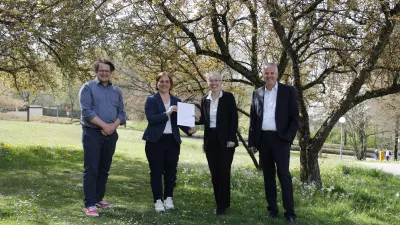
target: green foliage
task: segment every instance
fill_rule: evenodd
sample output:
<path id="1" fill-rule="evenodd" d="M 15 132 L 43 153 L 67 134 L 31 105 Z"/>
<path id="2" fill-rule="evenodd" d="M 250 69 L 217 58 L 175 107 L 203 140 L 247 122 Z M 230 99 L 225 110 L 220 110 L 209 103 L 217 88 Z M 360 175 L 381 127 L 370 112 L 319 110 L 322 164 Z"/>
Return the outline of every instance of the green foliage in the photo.
<path id="1" fill-rule="evenodd" d="M 0 14 L 0 30 L 2 30 L 2 35 L 0 35 L 0 77 L 3 77 L 12 83 L 14 87 L 20 90 L 42 90 L 50 88 L 56 88 L 58 80 L 61 75 L 74 78 L 78 77 L 85 81 L 90 75 L 88 65 L 92 63 L 92 54 L 97 47 L 99 41 L 103 38 L 99 22 L 96 18 L 96 11 L 92 12 L 97 2 L 93 1 L 52 1 L 6 1 L 1 3 Z"/>
<path id="2" fill-rule="evenodd" d="M 388 175 L 386 174 L 380 170 L 370 169 L 372 170 L 367 170 L 357 167 L 341 166 L 341 169 L 344 175 L 349 175 L 358 176 L 356 175 L 364 176 L 368 176 L 376 178 L 379 178 L 385 181 L 385 177 Z"/>
<path id="3" fill-rule="evenodd" d="M 326 140 L 326 143 L 336 144 L 340 144 L 340 137 L 341 139 L 340 134 L 341 136 L 340 132 L 340 128 L 338 129 L 333 128 Z"/>

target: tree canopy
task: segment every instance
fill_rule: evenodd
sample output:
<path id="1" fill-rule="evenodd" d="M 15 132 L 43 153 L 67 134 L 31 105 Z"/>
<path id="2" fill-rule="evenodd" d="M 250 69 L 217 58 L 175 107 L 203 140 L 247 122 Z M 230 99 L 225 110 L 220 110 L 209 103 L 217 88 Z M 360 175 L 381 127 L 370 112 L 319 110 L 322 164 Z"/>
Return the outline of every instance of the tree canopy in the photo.
<path id="1" fill-rule="evenodd" d="M 0 5 L 0 24 L 2 32 L 0 48 L 0 75 L 14 81 L 15 87 L 45 84 L 52 85 L 55 79 L 47 64 L 55 64 L 63 76 L 78 77 L 83 80 L 88 79 L 91 60 L 104 55 L 118 62 L 127 87 L 139 92 L 153 93 L 152 76 L 163 70 L 174 71 L 177 81 L 176 91 L 192 102 L 198 103 L 198 96 L 205 93 L 204 74 L 212 70 L 225 71 L 229 87 L 241 96 L 250 95 L 249 90 L 265 85 L 259 75 L 264 62 L 277 62 L 280 81 L 294 86 L 299 96 L 300 122 L 298 136 L 301 153 L 301 181 L 321 186 L 318 159 L 318 153 L 338 119 L 355 106 L 367 100 L 400 92 L 399 28 L 400 4 L 397 0 L 328 0 L 305 1 L 255 0 L 139 0 L 65 1 L 49 0 L 45 1 L 3 1 Z M 311 136 L 310 117 L 317 114 L 322 123 L 315 133 Z M 248 105 L 239 103 L 239 111 L 244 115 L 248 115 Z"/>

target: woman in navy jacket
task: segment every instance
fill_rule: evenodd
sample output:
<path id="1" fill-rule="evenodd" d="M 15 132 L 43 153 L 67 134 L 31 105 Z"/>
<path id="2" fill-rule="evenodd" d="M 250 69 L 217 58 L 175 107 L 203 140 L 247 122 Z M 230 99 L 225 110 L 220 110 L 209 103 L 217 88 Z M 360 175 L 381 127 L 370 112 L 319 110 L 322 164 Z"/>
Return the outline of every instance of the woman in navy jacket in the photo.
<path id="1" fill-rule="evenodd" d="M 177 165 L 179 158 L 181 140 L 177 123 L 177 103 L 182 101 L 169 93 L 173 86 L 173 81 L 171 76 L 165 72 L 161 72 L 156 79 L 156 85 L 157 93 L 148 97 L 145 104 L 145 113 L 148 121 L 148 125 L 145 131 L 142 139 L 146 141 L 145 149 L 150 168 L 151 184 L 156 212 L 162 212 L 166 209 L 173 209 L 173 191 L 176 184 Z M 178 127 L 189 136 L 196 132 L 195 128 L 180 126 Z M 164 192 L 163 189 L 163 177 L 164 179 Z M 162 200 L 164 198 L 164 205 Z"/>
<path id="2" fill-rule="evenodd" d="M 219 215 L 224 214 L 226 209 L 230 207 L 230 173 L 235 149 L 238 145 L 238 141 L 236 136 L 236 132 L 238 127 L 238 116 L 235 98 L 232 93 L 228 92 L 222 91 L 222 79 L 220 73 L 207 73 L 207 84 L 210 90 L 208 94 L 202 97 L 201 106 L 201 115 L 200 120 L 195 124 L 204 124 L 204 149 L 210 170 L 216 204 L 215 214 Z"/>

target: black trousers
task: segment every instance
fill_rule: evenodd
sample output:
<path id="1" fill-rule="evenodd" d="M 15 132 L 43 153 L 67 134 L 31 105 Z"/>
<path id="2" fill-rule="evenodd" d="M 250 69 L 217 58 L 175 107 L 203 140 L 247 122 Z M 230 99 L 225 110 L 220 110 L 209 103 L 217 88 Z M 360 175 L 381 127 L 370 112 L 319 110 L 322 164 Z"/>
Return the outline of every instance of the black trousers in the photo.
<path id="1" fill-rule="evenodd" d="M 264 183 L 266 198 L 268 205 L 268 211 L 274 214 L 278 214 L 277 198 L 276 171 L 281 185 L 282 192 L 283 206 L 285 210 L 285 217 L 296 217 L 294 210 L 293 190 L 292 179 L 289 171 L 290 153 L 290 143 L 287 141 L 279 137 L 276 132 L 274 133 L 263 132 L 260 149 L 260 160 L 262 160 L 264 179 Z"/>
<path id="2" fill-rule="evenodd" d="M 222 147 L 217 137 L 216 129 L 211 129 L 208 135 L 208 143 L 207 148 L 205 151 L 210 171 L 216 205 L 218 209 L 224 209 L 230 207 L 230 177 L 231 167 L 235 150 L 235 148 L 227 148 L 226 145 Z"/>
<path id="3" fill-rule="evenodd" d="M 159 141 L 155 142 L 146 142 L 145 150 L 147 158 L 149 163 L 150 171 L 150 180 L 154 201 L 154 202 L 159 199 L 165 199 L 168 197 L 173 197 L 173 192 L 176 185 L 177 164 L 179 159 L 180 149 L 180 144 L 177 143 L 172 134 L 163 134 Z M 164 177 L 164 195 L 163 192 L 163 184 L 162 180 Z"/>
<path id="4" fill-rule="evenodd" d="M 101 135 L 100 129 L 83 127 L 82 140 L 84 152 L 84 165 L 83 180 L 84 202 L 85 207 L 95 206 L 94 205 L 103 199 L 106 189 L 106 185 L 108 178 L 113 155 L 115 151 L 118 135 L 116 131 L 111 135 L 107 136 Z"/>

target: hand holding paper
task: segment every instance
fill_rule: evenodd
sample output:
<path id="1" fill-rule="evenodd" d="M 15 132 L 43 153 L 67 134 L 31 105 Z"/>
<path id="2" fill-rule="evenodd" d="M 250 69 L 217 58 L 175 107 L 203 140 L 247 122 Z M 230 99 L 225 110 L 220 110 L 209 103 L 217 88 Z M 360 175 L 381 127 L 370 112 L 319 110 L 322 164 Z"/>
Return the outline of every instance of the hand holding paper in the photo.
<path id="1" fill-rule="evenodd" d="M 177 117 L 177 124 L 181 126 L 194 127 L 195 127 L 195 111 L 194 104 L 190 104 L 186 103 L 178 102 Z"/>
<path id="2" fill-rule="evenodd" d="M 176 111 L 175 112 L 177 111 L 177 106 L 173 105 L 172 107 L 171 105 L 169 109 L 166 113 L 168 116 L 172 114 L 172 112 Z"/>
<path id="3" fill-rule="evenodd" d="M 189 134 L 192 134 L 196 133 L 196 128 L 195 127 L 191 127 L 188 131 Z"/>

